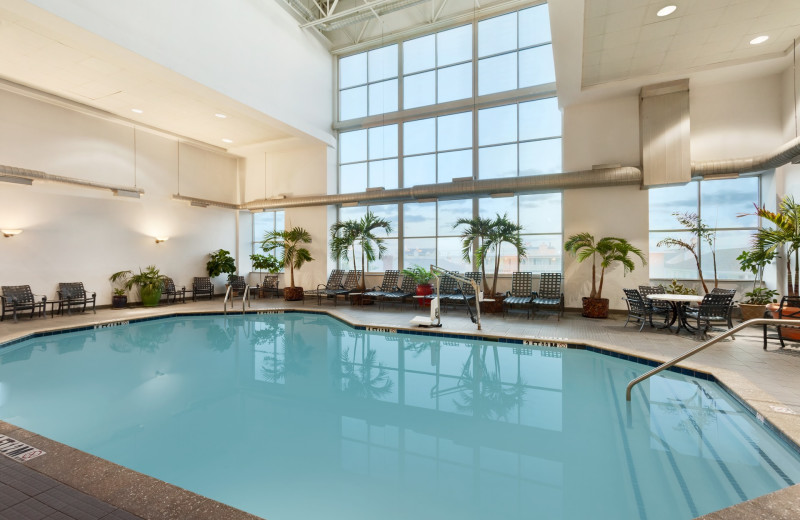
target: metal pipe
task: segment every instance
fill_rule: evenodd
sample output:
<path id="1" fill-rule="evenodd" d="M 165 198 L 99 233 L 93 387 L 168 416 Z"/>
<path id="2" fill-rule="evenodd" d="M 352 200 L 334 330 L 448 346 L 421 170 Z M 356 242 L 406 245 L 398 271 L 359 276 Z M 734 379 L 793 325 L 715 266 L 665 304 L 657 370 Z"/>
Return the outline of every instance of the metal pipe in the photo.
<path id="1" fill-rule="evenodd" d="M 61 183 L 97 189 L 109 190 L 113 192 L 122 192 L 143 194 L 144 190 L 140 188 L 136 187 L 112 185 L 85 180 L 49 174 L 41 171 L 19 168 L 6 165 L 0 165 L 0 177 L 10 177 Z"/>
<path id="2" fill-rule="evenodd" d="M 750 157 L 724 160 L 692 161 L 691 166 L 692 177 L 714 178 L 714 176 L 757 172 L 776 168 L 792 162 L 796 158 L 800 157 L 800 137 L 797 137 L 777 148 L 773 152 Z"/>

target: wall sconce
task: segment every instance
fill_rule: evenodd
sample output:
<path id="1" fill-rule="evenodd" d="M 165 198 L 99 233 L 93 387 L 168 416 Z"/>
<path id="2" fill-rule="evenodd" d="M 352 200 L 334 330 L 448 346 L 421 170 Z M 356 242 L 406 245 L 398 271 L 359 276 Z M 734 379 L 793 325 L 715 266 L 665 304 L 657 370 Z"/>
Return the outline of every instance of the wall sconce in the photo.
<path id="1" fill-rule="evenodd" d="M 18 235 L 23 232 L 22 231 L 21 229 L 2 229 L 0 232 L 2 232 L 3 236 L 6 237 L 10 237 Z"/>
<path id="2" fill-rule="evenodd" d="M 169 240 L 169 237 L 155 237 L 155 243 L 158 244 L 166 241 Z"/>

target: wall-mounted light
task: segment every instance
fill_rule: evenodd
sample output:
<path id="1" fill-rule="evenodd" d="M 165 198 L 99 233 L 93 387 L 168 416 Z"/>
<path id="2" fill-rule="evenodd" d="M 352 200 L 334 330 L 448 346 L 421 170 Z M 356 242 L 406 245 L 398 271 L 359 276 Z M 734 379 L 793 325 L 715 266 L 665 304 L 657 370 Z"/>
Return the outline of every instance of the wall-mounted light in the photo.
<path id="1" fill-rule="evenodd" d="M 162 236 L 160 237 L 155 237 L 155 242 L 156 244 L 164 242 L 170 239 L 168 238 L 170 237 Z"/>
<path id="2" fill-rule="evenodd" d="M 12 237 L 18 235 L 22 233 L 22 229 L 2 229 L 0 232 L 2 232 L 3 236 L 6 237 Z"/>

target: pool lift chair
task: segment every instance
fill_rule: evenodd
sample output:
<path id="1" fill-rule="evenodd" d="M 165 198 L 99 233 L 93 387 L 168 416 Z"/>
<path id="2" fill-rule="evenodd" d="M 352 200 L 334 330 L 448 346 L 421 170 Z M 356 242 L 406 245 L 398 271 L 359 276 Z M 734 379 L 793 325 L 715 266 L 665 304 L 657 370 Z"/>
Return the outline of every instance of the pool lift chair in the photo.
<path id="1" fill-rule="evenodd" d="M 431 264 L 431 271 L 435 280 L 434 287 L 435 292 L 430 304 L 430 316 L 417 316 L 411 320 L 411 324 L 423 327 L 441 327 L 440 308 L 440 284 L 442 276 L 446 276 L 454 280 L 458 283 L 462 297 L 469 314 L 471 321 L 477 325 L 478 330 L 481 330 L 480 313 L 480 308 L 479 301 L 483 301 L 482 294 L 475 280 L 446 270 Z M 475 314 L 473 312 L 468 299 L 463 288 L 463 284 L 467 284 L 471 285 L 474 292 L 479 297 L 475 299 Z"/>

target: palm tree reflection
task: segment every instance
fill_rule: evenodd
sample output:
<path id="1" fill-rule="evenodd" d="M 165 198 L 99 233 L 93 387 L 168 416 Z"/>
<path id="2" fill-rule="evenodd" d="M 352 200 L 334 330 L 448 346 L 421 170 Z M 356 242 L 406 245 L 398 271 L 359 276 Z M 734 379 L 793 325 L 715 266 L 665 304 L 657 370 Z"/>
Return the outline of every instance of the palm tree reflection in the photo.
<path id="1" fill-rule="evenodd" d="M 341 352 L 338 360 L 334 365 L 334 377 L 341 381 L 341 389 L 344 394 L 367 399 L 380 399 L 392 393 L 394 382 L 390 377 L 390 372 L 380 363 L 376 361 L 377 351 L 365 345 L 365 337 L 363 333 L 355 334 L 351 359 L 349 349 L 345 347 Z M 358 357 L 358 344 L 361 340 L 361 355 Z"/>
<path id="2" fill-rule="evenodd" d="M 463 367 L 461 376 L 457 385 L 460 391 L 458 398 L 454 399 L 454 403 L 458 411 L 471 414 L 476 417 L 492 420 L 506 420 L 510 412 L 522 404 L 526 393 L 525 384 L 518 372 L 515 383 L 504 383 L 501 373 L 500 360 L 497 346 L 491 347 L 493 363 L 491 371 L 487 362 L 488 346 L 479 347 L 475 346 Z"/>

